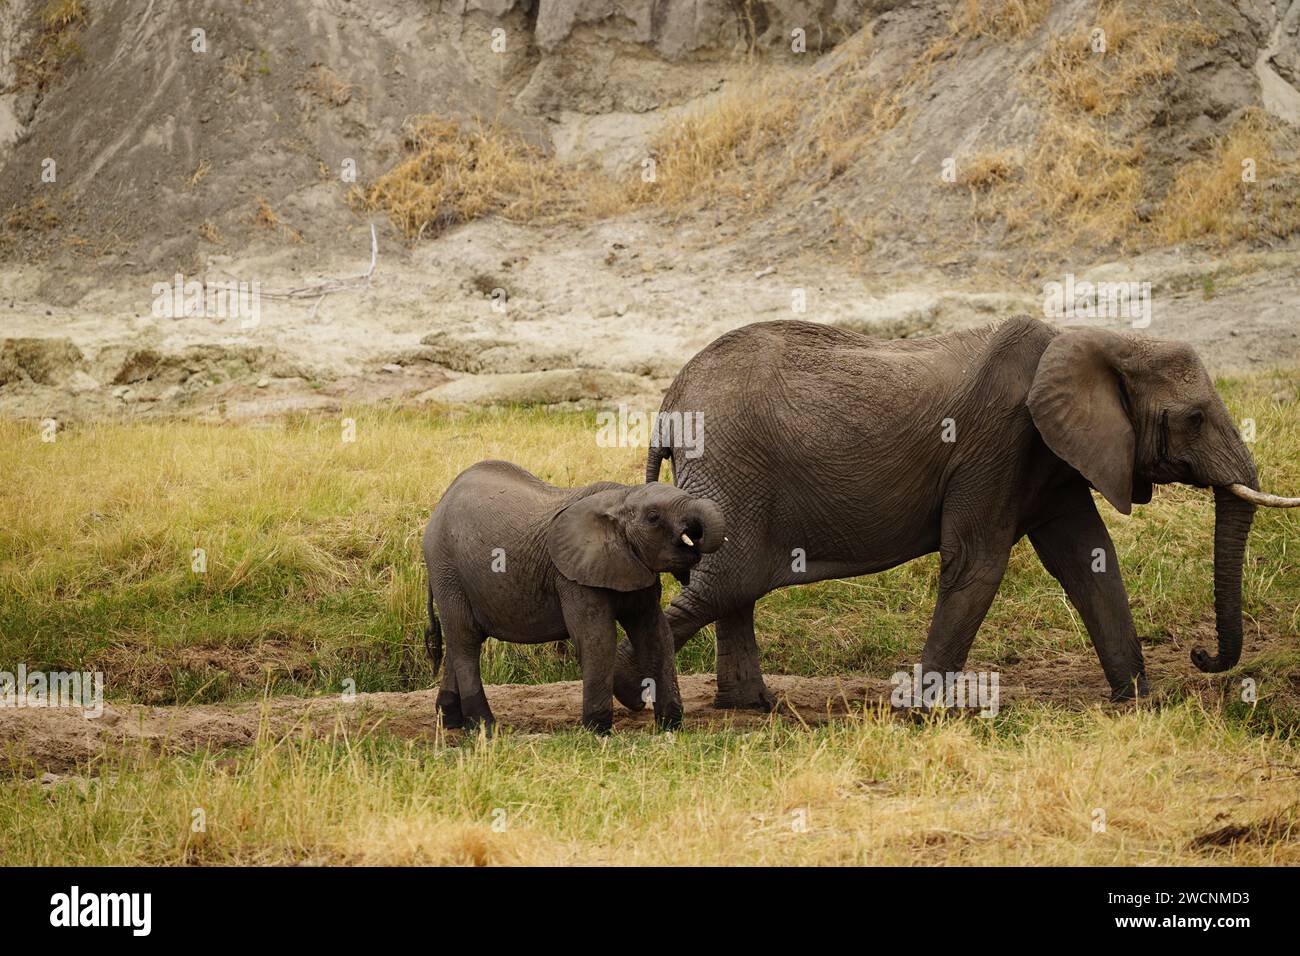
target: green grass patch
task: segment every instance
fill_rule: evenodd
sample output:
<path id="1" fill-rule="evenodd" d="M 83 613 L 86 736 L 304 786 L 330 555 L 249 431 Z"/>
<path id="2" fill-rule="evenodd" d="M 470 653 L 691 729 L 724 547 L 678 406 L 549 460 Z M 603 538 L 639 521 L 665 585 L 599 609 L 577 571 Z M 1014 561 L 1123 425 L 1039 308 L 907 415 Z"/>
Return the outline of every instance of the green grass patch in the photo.
<path id="1" fill-rule="evenodd" d="M 490 456 L 514 460 L 553 484 L 576 485 L 598 480 L 640 481 L 643 450 L 598 448 L 593 415 L 524 408 L 467 412 L 364 409 L 345 412 L 356 421 L 356 441 L 344 443 L 339 420 L 298 416 L 271 427 L 184 423 L 100 423 L 71 426 L 44 444 L 35 423 L 0 422 L 0 662 L 50 670 L 104 669 L 111 697 L 156 703 L 212 702 L 278 693 L 334 692 L 353 679 L 358 690 L 406 690 L 430 686 L 431 672 L 424 656 L 425 583 L 418 541 L 430 511 L 449 482 L 468 465 Z M 882 674 L 920 651 L 933 606 L 939 563 L 932 555 L 883 574 L 780 590 L 759 602 L 757 622 L 765 671 L 805 675 Z M 1140 634 L 1154 643 L 1212 627 L 1212 498 L 1196 488 L 1167 487 L 1127 519 L 1100 505 L 1116 542 Z M 1089 645 L 1079 618 L 1025 541 L 1019 544 L 973 654 L 990 663 Z M 1247 631 L 1294 638 L 1300 625 L 1300 572 L 1294 559 L 1296 516 L 1264 509 L 1249 540 L 1244 587 Z M 1300 372 L 1281 372 L 1219 383 L 1235 416 L 1255 420 L 1254 451 L 1264 485 L 1284 493 L 1300 488 L 1300 405 L 1276 400 L 1300 390 Z M 547 682 L 578 677 L 576 661 L 559 645 L 524 647 L 489 641 L 483 656 L 488 682 Z M 684 672 L 713 670 L 713 637 L 707 630 L 684 650 L 679 663 Z M 194 570 L 199 548 L 206 568 Z"/>

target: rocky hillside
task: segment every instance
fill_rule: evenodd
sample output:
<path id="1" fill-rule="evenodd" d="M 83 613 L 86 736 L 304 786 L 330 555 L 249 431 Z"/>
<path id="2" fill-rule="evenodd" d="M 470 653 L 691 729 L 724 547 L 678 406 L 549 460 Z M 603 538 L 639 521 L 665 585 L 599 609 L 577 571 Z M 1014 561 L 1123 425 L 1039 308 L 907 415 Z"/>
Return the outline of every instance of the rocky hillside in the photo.
<path id="1" fill-rule="evenodd" d="M 837 0 L 405 0 L 142 4 L 125 0 L 10 0 L 0 6 L 0 310 L 0 406 L 25 415 L 259 407 L 325 407 L 350 398 L 582 401 L 655 390 L 709 336 L 744 322 L 790 314 L 795 289 L 812 301 L 805 317 L 912 332 L 934 331 L 1033 307 L 1044 277 L 1104 268 L 1155 280 L 1175 296 L 1201 294 L 1177 315 L 1226 306 L 1230 280 L 1253 290 L 1235 308 L 1262 324 L 1243 338 L 1280 355 L 1273 331 L 1293 323 L 1270 290 L 1293 279 L 1300 218 L 1300 0 Z M 158 283 L 235 277 L 278 292 L 367 271 L 372 223 L 378 232 L 378 271 L 348 293 L 294 300 L 266 294 L 257 328 L 202 315 L 153 315 Z M 1168 331 L 1209 339 L 1198 318 Z M 487 375 L 550 376 L 488 383 Z"/>
<path id="2" fill-rule="evenodd" d="M 1136 236 L 1154 218 L 1164 218 L 1147 239 L 1195 238 L 1167 206 L 1188 199 L 1169 190 L 1195 160 L 1217 162 L 1233 137 L 1263 136 L 1281 166 L 1294 159 L 1276 125 L 1300 122 L 1300 5 L 1293 3 L 1165 0 L 1147 5 L 1078 0 L 965 0 L 955 3 L 860 0 L 815 4 L 802 0 L 446 0 L 431 5 L 413 0 L 301 0 L 236 8 L 211 0 L 147 7 L 124 0 L 12 0 L 0 13 L 0 202 L 5 230 L 0 253 L 16 261 L 67 255 L 114 269 L 202 269 L 206 258 L 257 243 L 300 246 L 306 259 L 346 237 L 360 222 L 351 188 L 376 181 L 402 157 L 403 124 L 413 117 L 485 118 L 559 161 L 592 161 L 624 188 L 685 105 L 715 109 L 719 98 L 758 119 L 716 149 L 748 156 L 752 183 L 740 178 L 740 191 L 764 190 L 801 247 L 811 239 L 886 238 L 934 245 L 976 223 L 981 246 L 1064 238 L 1103 249 Z M 726 176 L 728 155 L 692 177 Z M 717 136 L 706 120 L 686 135 Z"/>

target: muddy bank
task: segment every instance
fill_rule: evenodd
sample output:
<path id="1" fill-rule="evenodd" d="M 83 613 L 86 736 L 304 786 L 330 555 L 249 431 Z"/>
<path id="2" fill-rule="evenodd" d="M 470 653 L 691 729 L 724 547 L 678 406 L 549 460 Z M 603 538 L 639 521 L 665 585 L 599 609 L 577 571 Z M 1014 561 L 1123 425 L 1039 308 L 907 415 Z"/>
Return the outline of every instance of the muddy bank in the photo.
<path id="1" fill-rule="evenodd" d="M 101 717 L 88 719 L 70 710 L 0 709 L 0 754 L 20 775 L 36 776 L 90 766 L 105 753 L 123 747 L 142 746 L 158 752 L 190 753 L 252 745 L 261 729 L 273 735 L 384 732 L 405 738 L 437 743 L 463 740 L 463 732 L 438 729 L 434 689 L 407 693 L 362 693 L 347 701 L 335 695 L 306 698 L 280 696 L 260 702 L 166 707 L 108 703 Z M 686 729 L 754 728 L 775 720 L 811 726 L 864 708 L 889 707 L 892 684 L 887 678 L 768 675 L 766 681 L 782 702 L 777 714 L 715 709 L 716 679 L 711 675 L 684 675 L 681 680 Z M 1131 707 L 1107 703 L 1109 690 L 1094 653 L 1067 651 L 999 666 L 999 707 L 1044 703 L 1077 709 Z M 547 733 L 579 727 L 581 712 L 581 681 L 535 685 L 492 685 L 486 690 L 497 721 L 516 732 Z M 1152 692 L 1151 706 L 1168 693 L 1200 694 L 1213 708 L 1232 698 L 1239 681 L 1207 677 L 1194 671 L 1187 654 L 1205 635 L 1191 635 L 1185 640 L 1144 646 Z M 649 711 L 634 713 L 615 706 L 615 733 L 654 733 Z M 1274 687 L 1264 680 L 1259 687 L 1260 700 L 1282 709 L 1300 704 L 1295 687 Z M 1246 653 L 1251 658 L 1288 647 L 1289 638 L 1259 634 L 1247 639 Z M 972 662 L 971 669 L 991 667 Z"/>

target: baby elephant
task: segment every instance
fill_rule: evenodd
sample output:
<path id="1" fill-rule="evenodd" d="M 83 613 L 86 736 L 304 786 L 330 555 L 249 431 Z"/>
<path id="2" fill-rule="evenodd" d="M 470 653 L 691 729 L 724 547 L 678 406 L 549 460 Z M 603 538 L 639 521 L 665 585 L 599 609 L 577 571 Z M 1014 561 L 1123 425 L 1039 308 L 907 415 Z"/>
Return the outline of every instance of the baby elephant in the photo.
<path id="1" fill-rule="evenodd" d="M 678 726 L 682 713 L 671 633 L 660 609 L 660 572 L 669 571 L 685 581 L 702 554 L 718 550 L 724 539 L 724 518 L 717 504 L 661 483 L 631 486 L 602 482 L 577 489 L 554 488 L 510 462 L 484 461 L 465 470 L 453 482 L 436 507 L 423 536 L 423 551 L 429 578 L 429 625 L 424 639 L 436 671 L 441 664 L 443 637 L 438 614 L 446 628 L 447 663 L 437 700 L 446 727 L 475 727 L 481 720 L 490 728 L 494 720 L 481 683 L 480 648 L 487 635 L 515 643 L 541 643 L 572 639 L 578 651 L 583 680 L 582 725 L 604 734 L 612 725 L 612 685 L 616 646 L 616 622 L 622 625 L 634 649 L 642 681 L 660 727 Z"/>

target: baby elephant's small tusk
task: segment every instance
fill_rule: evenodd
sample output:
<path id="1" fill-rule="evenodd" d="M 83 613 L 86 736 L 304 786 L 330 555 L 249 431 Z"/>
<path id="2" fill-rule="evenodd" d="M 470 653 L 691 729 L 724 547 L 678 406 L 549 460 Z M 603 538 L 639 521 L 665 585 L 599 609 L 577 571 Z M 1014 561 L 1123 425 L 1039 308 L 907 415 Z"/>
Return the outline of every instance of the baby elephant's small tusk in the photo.
<path id="1" fill-rule="evenodd" d="M 686 533 L 682 533 L 681 539 L 686 546 L 690 547 L 694 547 L 694 543 L 691 539 Z"/>

